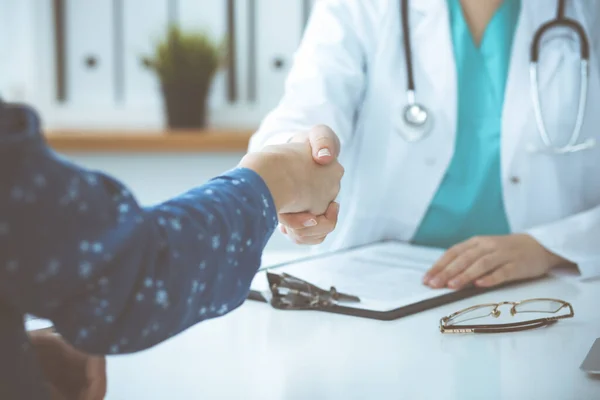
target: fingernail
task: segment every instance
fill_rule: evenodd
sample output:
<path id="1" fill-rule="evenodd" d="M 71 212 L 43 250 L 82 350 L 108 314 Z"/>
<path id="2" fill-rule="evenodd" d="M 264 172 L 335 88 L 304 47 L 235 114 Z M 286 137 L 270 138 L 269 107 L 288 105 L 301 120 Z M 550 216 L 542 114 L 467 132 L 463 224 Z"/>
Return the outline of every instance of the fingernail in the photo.
<path id="1" fill-rule="evenodd" d="M 423 278 L 423 280 L 422 280 L 424 284 L 427 284 L 430 279 L 431 278 L 427 275 L 426 274 Z"/>
<path id="2" fill-rule="evenodd" d="M 321 158 L 331 156 L 331 153 L 329 149 L 325 148 L 324 148 L 320 150 L 319 150 L 317 154 L 318 158 Z"/>
<path id="3" fill-rule="evenodd" d="M 306 227 L 313 227 L 317 225 L 317 221 L 315 219 L 311 219 L 306 221 L 302 224 Z"/>
<path id="4" fill-rule="evenodd" d="M 458 287 L 459 283 L 458 280 L 453 280 L 449 282 L 448 285 L 450 288 L 454 288 Z"/>
<path id="5" fill-rule="evenodd" d="M 428 283 L 431 285 L 435 287 L 439 287 L 441 284 L 441 280 L 439 278 L 435 278 L 433 279 Z"/>

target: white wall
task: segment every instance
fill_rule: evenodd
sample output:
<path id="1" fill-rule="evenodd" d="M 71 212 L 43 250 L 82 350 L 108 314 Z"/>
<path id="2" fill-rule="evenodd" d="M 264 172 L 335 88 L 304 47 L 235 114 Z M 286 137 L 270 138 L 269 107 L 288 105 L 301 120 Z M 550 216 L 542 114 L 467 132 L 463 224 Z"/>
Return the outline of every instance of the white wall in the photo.
<path id="1" fill-rule="evenodd" d="M 226 36 L 226 0 L 221 0 L 65 0 L 66 42 L 66 103 L 58 102 L 56 98 L 56 83 L 54 21 L 51 0 L 0 0 L 0 73 L 0 93 L 8 99 L 26 101 L 37 107 L 49 128 L 161 128 L 164 124 L 162 101 L 157 80 L 153 73 L 141 65 L 141 57 L 149 53 L 155 40 L 163 33 L 169 19 L 168 5 L 175 1 L 177 5 L 176 19 L 183 28 L 206 31 L 219 41 Z M 303 31 L 305 0 L 235 0 L 238 100 L 231 104 L 226 97 L 226 71 L 221 71 L 215 80 L 210 101 L 210 123 L 214 126 L 241 127 L 256 127 L 265 114 L 275 106 L 283 91 L 284 82 Z M 250 51 L 249 43 L 251 14 L 255 16 L 256 51 Z M 123 4 L 123 25 L 115 24 L 115 4 Z M 90 55 L 99 60 L 97 67 L 90 69 L 84 61 Z M 251 81 L 255 83 L 258 95 L 255 100 L 248 99 Z M 251 54 L 255 55 L 255 79 L 251 79 L 250 64 Z M 284 67 L 279 69 L 274 67 L 276 57 L 285 60 Z M 122 35 L 115 36 L 115 26 L 122 26 Z M 116 96 L 117 88 L 122 88 L 123 97 Z M 255 4 L 255 14 L 250 13 L 251 4 Z M 118 82 L 117 76 L 122 76 L 122 86 Z"/>
<path id="2" fill-rule="evenodd" d="M 33 99 L 34 93 L 41 94 L 36 86 L 38 66 L 35 53 L 35 43 L 38 33 L 35 25 L 34 6 L 36 0 L 0 0 L 0 94 L 3 98 L 18 102 L 29 101 Z"/>

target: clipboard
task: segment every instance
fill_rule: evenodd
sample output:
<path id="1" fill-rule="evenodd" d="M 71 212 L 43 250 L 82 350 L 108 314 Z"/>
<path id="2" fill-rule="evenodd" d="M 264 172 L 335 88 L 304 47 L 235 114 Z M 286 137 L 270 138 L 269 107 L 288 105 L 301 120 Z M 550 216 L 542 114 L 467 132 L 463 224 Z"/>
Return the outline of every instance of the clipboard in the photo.
<path id="1" fill-rule="evenodd" d="M 361 302 L 347 304 L 335 303 L 311 307 L 309 310 L 384 321 L 392 321 L 408 316 L 495 290 L 502 286 L 491 288 L 482 288 L 471 286 L 457 291 L 426 289 L 440 294 L 428 295 L 424 298 L 413 301 L 391 309 L 379 310 L 371 308 L 365 308 Z M 437 249 L 429 249 L 410 245 L 399 241 L 388 240 L 369 244 L 352 247 L 332 252 L 306 257 L 296 260 L 267 267 L 258 271 L 248 296 L 249 300 L 266 303 L 270 303 L 268 292 L 263 288 L 259 290 L 254 288 L 256 281 L 261 282 L 269 273 L 284 274 L 289 270 L 302 271 L 302 266 L 320 264 L 323 268 L 327 268 L 328 262 L 335 263 L 366 252 L 376 250 L 377 246 L 391 246 L 388 248 L 413 249 L 423 252 L 432 251 L 431 261 L 444 251 Z M 421 281 L 421 277 L 434 261 L 429 265 L 423 265 L 417 282 L 425 288 Z M 306 279 L 310 283 L 325 290 L 330 286 L 327 284 L 318 284 Z M 407 260 L 397 259 L 398 269 L 402 269 Z M 301 272 L 292 275 L 301 279 L 305 279 Z M 348 293 L 361 298 L 361 293 L 355 292 Z M 343 288 L 335 286 L 341 292 L 346 292 Z M 334 287 L 337 282 L 331 282 Z"/>

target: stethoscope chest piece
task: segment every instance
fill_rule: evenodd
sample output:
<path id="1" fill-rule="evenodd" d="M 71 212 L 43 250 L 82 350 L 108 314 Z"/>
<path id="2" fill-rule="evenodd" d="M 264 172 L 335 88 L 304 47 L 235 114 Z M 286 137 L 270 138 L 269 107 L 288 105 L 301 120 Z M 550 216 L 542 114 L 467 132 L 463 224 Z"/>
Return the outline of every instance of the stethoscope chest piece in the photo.
<path id="1" fill-rule="evenodd" d="M 399 119 L 400 123 L 398 127 L 399 133 L 402 138 L 408 142 L 413 143 L 421 140 L 427 136 L 432 130 L 432 116 L 428 109 L 422 105 L 414 102 L 409 102 L 409 104 L 403 108 Z"/>
<path id="2" fill-rule="evenodd" d="M 411 125 L 418 126 L 423 126 L 427 121 L 428 117 L 428 113 L 426 109 L 422 106 L 417 104 L 413 104 L 405 107 L 404 112 L 404 117 L 406 122 Z"/>
<path id="3" fill-rule="evenodd" d="M 410 38 L 408 8 L 408 0 L 401 0 L 401 21 L 403 36 L 407 78 L 406 105 L 401 111 L 399 118 L 399 122 L 397 127 L 400 135 L 405 141 L 413 143 L 421 140 L 431 132 L 432 128 L 432 115 L 426 107 L 416 101 L 415 94 L 415 83 L 413 74 L 412 55 L 410 47 Z"/>

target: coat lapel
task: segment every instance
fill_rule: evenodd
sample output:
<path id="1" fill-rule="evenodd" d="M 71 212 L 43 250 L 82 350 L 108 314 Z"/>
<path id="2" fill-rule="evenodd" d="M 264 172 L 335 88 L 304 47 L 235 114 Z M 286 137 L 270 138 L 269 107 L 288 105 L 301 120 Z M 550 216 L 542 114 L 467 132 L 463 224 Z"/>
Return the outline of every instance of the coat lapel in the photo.
<path id="1" fill-rule="evenodd" d="M 502 148 L 501 155 L 502 175 L 505 179 L 513 161 L 516 149 L 524 138 L 524 132 L 527 122 L 533 118 L 533 113 L 531 91 L 531 83 L 529 74 L 530 58 L 530 48 L 536 24 L 532 19 L 532 9 L 527 1 L 523 1 L 511 51 L 511 57 L 503 104 L 502 135 L 501 134 Z"/>

